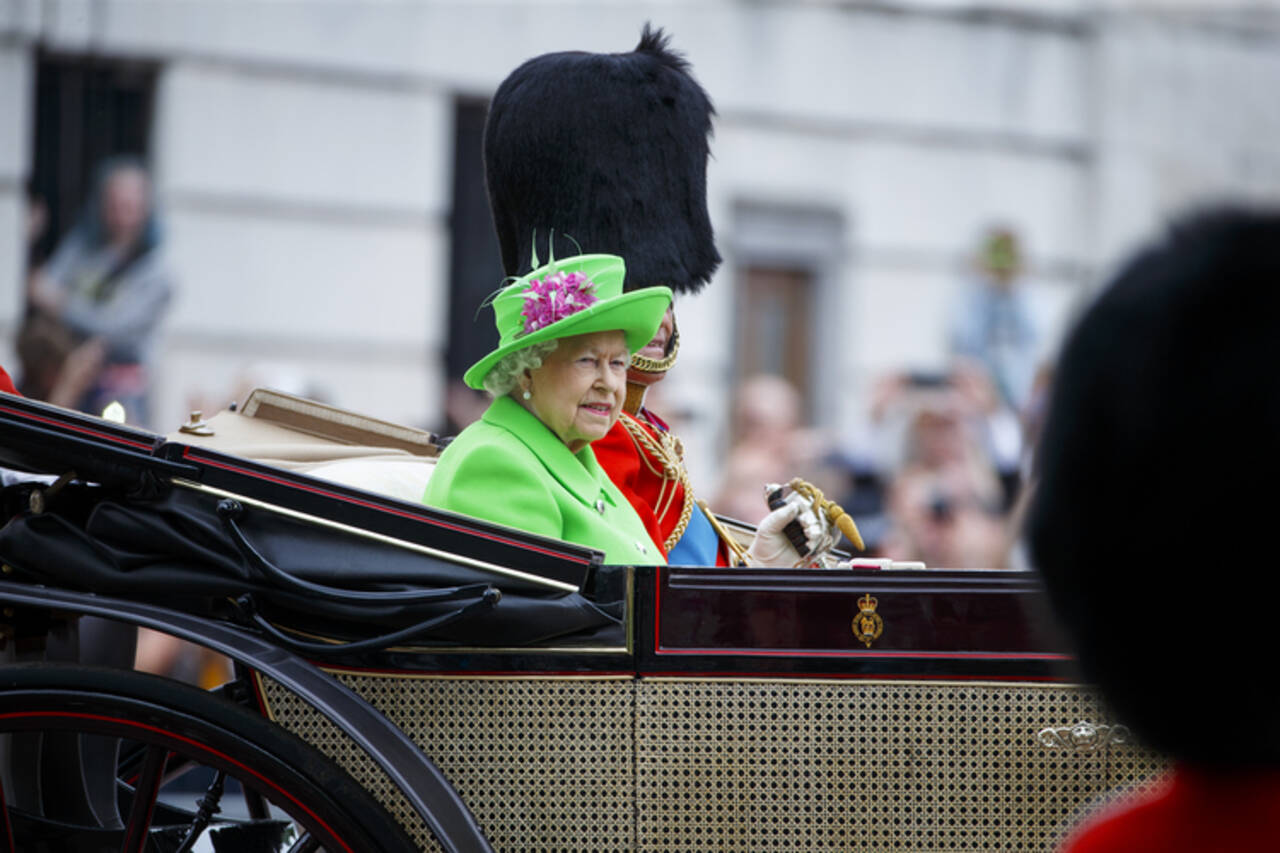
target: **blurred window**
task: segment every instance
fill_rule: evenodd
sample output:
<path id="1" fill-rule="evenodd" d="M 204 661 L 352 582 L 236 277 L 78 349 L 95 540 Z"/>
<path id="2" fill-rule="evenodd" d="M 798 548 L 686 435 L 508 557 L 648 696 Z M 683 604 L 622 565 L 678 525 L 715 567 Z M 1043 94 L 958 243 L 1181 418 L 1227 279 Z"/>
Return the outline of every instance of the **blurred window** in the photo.
<path id="1" fill-rule="evenodd" d="M 832 348 L 846 345 L 840 339 L 839 319 L 844 311 L 840 289 L 841 263 L 845 261 L 845 225 L 839 214 L 817 209 L 742 203 L 734 208 L 731 255 L 737 265 L 735 279 L 734 392 L 746 378 L 762 374 L 777 375 L 789 381 L 801 395 L 801 417 L 804 422 L 829 428 L 839 422 L 840 413 L 835 406 L 817 406 L 822 389 L 837 383 L 839 358 L 832 355 Z M 739 438 L 736 425 L 730 423 L 730 442 Z"/>
<path id="2" fill-rule="evenodd" d="M 97 166 L 110 156 L 127 154 L 148 160 L 158 67 L 155 63 L 63 54 L 41 53 L 37 58 L 36 81 L 34 159 L 32 182 L 34 191 L 46 201 L 49 225 L 33 252 L 33 261 L 39 263 L 49 256 L 60 237 L 71 227 L 92 187 Z"/>
<path id="3" fill-rule="evenodd" d="M 759 374 L 770 374 L 785 378 L 800 392 L 806 413 L 811 412 L 811 317 L 813 310 L 813 278 L 809 270 L 758 266 L 749 266 L 742 271 L 737 334 L 736 385 L 746 378 Z"/>
<path id="4" fill-rule="evenodd" d="M 487 310 L 477 313 L 477 308 L 488 295 L 501 286 L 504 274 L 486 192 L 482 153 L 483 130 L 489 104 L 486 100 L 460 99 L 455 104 L 455 137 L 451 223 L 451 247 L 449 285 L 449 323 L 446 350 L 446 369 L 449 380 L 460 380 L 467 368 L 497 346 L 498 338 L 491 314 Z"/>

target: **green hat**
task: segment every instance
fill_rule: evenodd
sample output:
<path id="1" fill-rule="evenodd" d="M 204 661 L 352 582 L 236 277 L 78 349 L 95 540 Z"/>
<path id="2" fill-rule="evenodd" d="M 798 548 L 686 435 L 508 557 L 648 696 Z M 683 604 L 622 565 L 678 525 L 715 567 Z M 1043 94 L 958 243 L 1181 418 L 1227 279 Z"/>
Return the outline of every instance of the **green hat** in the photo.
<path id="1" fill-rule="evenodd" d="M 463 380 L 470 388 L 483 389 L 484 379 L 497 362 L 507 355 L 536 343 L 577 335 L 616 330 L 624 331 L 629 352 L 635 353 L 652 339 L 672 298 L 670 288 L 650 287 L 623 294 L 625 267 L 623 258 L 613 255 L 596 254 L 574 256 L 551 262 L 530 272 L 502 290 L 492 302 L 500 338 L 498 347 L 467 370 Z"/>

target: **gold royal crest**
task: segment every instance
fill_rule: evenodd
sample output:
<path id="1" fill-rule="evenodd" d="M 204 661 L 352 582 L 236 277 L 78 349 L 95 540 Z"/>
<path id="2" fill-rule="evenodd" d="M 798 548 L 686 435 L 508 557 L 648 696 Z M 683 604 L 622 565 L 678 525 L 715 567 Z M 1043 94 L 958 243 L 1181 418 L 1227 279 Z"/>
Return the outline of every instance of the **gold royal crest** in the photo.
<path id="1" fill-rule="evenodd" d="M 884 627 L 883 620 L 876 612 L 878 600 L 869 594 L 866 594 L 858 600 L 859 613 L 852 621 L 852 629 L 854 636 L 863 642 L 869 648 L 874 640 L 878 639 L 881 635 Z"/>

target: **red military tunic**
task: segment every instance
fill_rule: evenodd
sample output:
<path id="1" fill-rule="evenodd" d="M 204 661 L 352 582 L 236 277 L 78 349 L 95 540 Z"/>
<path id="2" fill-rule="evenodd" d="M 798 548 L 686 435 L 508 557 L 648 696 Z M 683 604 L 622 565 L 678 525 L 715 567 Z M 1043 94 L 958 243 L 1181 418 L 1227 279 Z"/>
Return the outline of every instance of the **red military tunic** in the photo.
<path id="1" fill-rule="evenodd" d="M 591 447 L 599 463 L 637 512 L 655 544 L 666 556 L 686 532 L 695 513 L 699 513 L 683 463 L 683 447 L 664 422 L 649 410 L 642 408 L 636 417 L 623 411 L 618 421 L 604 437 L 592 443 Z M 716 548 L 716 564 L 727 565 L 723 546 Z M 695 519 L 707 536 L 711 535 L 704 520 Z"/>

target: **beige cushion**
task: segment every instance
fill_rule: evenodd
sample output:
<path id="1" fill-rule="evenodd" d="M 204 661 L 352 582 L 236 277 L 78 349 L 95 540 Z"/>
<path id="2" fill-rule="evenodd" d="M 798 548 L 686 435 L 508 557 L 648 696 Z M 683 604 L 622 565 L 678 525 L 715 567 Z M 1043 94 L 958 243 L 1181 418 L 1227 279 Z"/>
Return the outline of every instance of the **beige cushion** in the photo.
<path id="1" fill-rule="evenodd" d="M 263 389 L 256 389 L 239 411 L 225 410 L 198 424 L 190 424 L 168 436 L 171 441 L 202 447 L 363 490 L 416 503 L 420 503 L 440 449 L 431 433 L 373 419 L 337 408 Z"/>
<path id="2" fill-rule="evenodd" d="M 415 503 L 421 502 L 428 480 L 434 468 L 434 460 L 407 455 L 372 456 L 328 462 L 300 469 L 310 476 Z"/>

